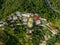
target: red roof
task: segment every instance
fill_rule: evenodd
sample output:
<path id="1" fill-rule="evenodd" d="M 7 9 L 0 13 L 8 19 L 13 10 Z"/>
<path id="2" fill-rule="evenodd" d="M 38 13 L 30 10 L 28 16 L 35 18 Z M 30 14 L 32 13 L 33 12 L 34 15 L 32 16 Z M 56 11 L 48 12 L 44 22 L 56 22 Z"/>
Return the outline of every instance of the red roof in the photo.
<path id="1" fill-rule="evenodd" d="M 35 21 L 39 19 L 39 17 L 38 16 L 34 16 L 34 19 Z"/>

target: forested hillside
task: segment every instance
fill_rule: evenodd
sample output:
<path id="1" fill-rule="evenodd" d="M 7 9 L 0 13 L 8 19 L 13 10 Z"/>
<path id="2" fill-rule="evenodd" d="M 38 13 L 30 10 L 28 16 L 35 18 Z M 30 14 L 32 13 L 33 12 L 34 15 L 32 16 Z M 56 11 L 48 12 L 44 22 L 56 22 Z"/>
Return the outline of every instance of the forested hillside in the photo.
<path id="1" fill-rule="evenodd" d="M 49 20 L 54 20 L 58 18 L 60 14 L 53 12 L 54 11 L 50 9 L 45 2 L 45 0 L 5 0 L 1 1 L 1 3 L 0 16 L 1 14 L 0 19 L 1 20 L 2 19 L 9 15 L 10 14 L 18 10 L 22 12 L 22 13 L 27 12 L 37 13 L 43 17 L 47 18 Z M 52 5 L 56 10 L 56 7 L 58 11 L 59 9 L 59 4 L 56 4 L 60 1 L 56 0 L 53 0 L 55 1 L 50 0 L 50 1 Z M 3 2 L 4 2 L 4 3 L 3 4 Z M 56 5 L 58 6 L 55 6 Z M 3 18 L 2 18 L 2 17 L 3 17 Z"/>

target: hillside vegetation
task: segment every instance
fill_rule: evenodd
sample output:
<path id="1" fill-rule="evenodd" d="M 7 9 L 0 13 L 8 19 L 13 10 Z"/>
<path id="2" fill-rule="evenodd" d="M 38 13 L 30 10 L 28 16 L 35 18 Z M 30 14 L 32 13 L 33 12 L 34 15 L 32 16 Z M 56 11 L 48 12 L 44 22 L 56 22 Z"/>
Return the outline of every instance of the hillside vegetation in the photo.
<path id="1" fill-rule="evenodd" d="M 0 21 L 3 20 L 7 19 L 7 16 L 9 16 L 10 14 L 15 13 L 16 11 L 20 11 L 23 14 L 23 13 L 32 13 L 34 14 L 37 13 L 40 16 L 44 18 L 46 18 L 49 23 L 51 22 L 54 27 L 54 28 L 58 29 L 60 31 L 60 25 L 59 25 L 60 24 L 60 0 L 49 0 L 52 7 L 57 10 L 57 12 L 53 11 L 52 9 L 51 10 L 49 6 L 48 7 L 46 3 L 45 0 L 0 0 Z M 48 33 L 50 35 L 51 34 L 50 31 L 48 29 L 44 30 L 44 32 L 43 32 L 43 29 L 38 29 L 38 28 L 41 28 L 36 26 L 36 27 L 34 26 L 35 32 L 33 32 L 33 34 L 31 36 L 30 35 L 29 36 L 26 34 L 26 30 L 30 28 L 27 28 L 27 26 L 23 25 L 21 26 L 21 25 L 16 25 L 17 24 L 17 22 L 19 23 L 21 21 L 17 20 L 17 22 L 13 22 L 12 24 L 14 24 L 13 28 L 16 28 L 13 30 L 12 27 L 9 27 L 9 25 L 4 27 L 5 28 L 3 31 L 0 31 L 1 33 L 0 34 L 1 36 L 0 36 L 0 39 L 1 41 L 0 42 L 1 44 L 4 44 L 4 45 L 24 45 L 25 44 L 25 45 L 32 45 L 33 42 L 33 45 L 39 45 L 40 42 L 39 41 L 42 39 L 43 40 L 43 37 L 45 32 L 46 34 Z M 47 45 L 53 45 L 56 42 L 60 43 L 60 32 L 57 35 L 51 37 L 51 39 L 47 41 Z M 28 39 L 29 38 L 31 37 L 32 38 L 32 40 Z M 9 21 L 5 21 L 8 22 L 10 24 L 10 22 Z M 37 31 L 37 29 L 41 31 Z M 28 43 L 26 43 L 27 41 L 28 40 Z M 23 27 L 25 27 L 23 28 Z M 48 32 L 46 33 L 46 32 Z M 15 24 L 16 23 L 16 24 Z M 37 31 L 37 32 L 36 31 Z M 5 35 L 4 35 L 5 34 Z M 5 37 L 5 38 L 4 37 Z"/>
<path id="2" fill-rule="evenodd" d="M 12 13 L 18 10 L 23 13 L 29 12 L 33 13 L 37 13 L 42 17 L 46 18 L 51 21 L 51 20 L 55 20 L 59 18 L 60 14 L 52 11 L 47 5 L 45 2 L 45 0 L 2 0 L 4 1 L 1 0 L 0 4 L 2 2 L 4 3 L 1 4 L 0 15 L 0 20 L 1 20 L 5 18 L 7 18 L 5 17 Z M 58 4 L 59 0 L 53 0 L 55 1 L 50 0 L 51 4 L 55 9 L 59 10 L 59 2 Z M 3 18 L 2 19 L 2 17 L 3 17 Z"/>

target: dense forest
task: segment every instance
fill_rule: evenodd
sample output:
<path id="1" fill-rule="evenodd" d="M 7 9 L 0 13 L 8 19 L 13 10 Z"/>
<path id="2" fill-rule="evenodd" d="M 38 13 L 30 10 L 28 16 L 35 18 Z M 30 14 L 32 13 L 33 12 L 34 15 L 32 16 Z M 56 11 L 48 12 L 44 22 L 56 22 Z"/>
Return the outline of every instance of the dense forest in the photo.
<path id="1" fill-rule="evenodd" d="M 1 20 L 10 14 L 18 10 L 23 13 L 26 12 L 37 13 L 43 17 L 47 18 L 49 20 L 57 20 L 55 19 L 59 18 L 60 14 L 59 13 L 55 13 L 54 11 L 49 8 L 45 2 L 45 0 L 1 0 L 0 3 L 1 3 L 0 6 L 1 4 L 0 11 L 0 16 L 1 14 L 0 19 Z M 60 2 L 56 0 L 54 1 L 50 0 L 52 1 L 50 1 L 52 6 L 56 9 L 58 10 L 59 8 L 59 4 L 56 4 Z M 55 6 L 56 5 L 58 6 Z M 2 17 L 3 17 L 3 18 L 2 19 Z"/>

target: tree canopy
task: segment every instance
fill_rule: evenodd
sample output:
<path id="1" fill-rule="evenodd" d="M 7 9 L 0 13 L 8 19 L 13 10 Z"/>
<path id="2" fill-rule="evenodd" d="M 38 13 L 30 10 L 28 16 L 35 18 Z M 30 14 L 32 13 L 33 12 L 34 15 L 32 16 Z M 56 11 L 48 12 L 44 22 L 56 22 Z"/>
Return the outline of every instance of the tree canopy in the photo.
<path id="1" fill-rule="evenodd" d="M 0 20 L 4 19 L 2 18 L 7 18 L 5 17 L 18 10 L 19 10 L 19 11 L 24 13 L 25 12 L 37 13 L 42 17 L 44 17 L 48 19 L 49 20 L 53 20 L 57 19 L 60 15 L 60 14 L 57 13 L 53 11 L 49 8 L 45 2 L 45 0 L 6 0 L 4 1 L 1 0 L 1 7 L 2 6 L 0 10 Z M 59 0 L 51 1 L 53 0 L 49 1 L 51 2 L 52 6 L 55 5 L 55 3 L 52 2 L 56 2 Z M 2 4 L 3 1 L 4 3 Z M 57 8 L 57 6 L 55 7 Z M 59 6 L 58 5 L 58 7 L 59 7 Z M 56 4 L 57 5 L 57 3 Z"/>

